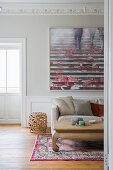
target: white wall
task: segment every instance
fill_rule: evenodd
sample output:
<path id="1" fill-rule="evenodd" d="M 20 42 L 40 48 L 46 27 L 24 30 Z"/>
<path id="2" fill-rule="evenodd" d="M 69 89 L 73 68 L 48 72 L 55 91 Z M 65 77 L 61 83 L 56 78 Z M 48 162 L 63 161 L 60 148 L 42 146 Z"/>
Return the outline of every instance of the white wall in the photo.
<path id="1" fill-rule="evenodd" d="M 50 92 L 49 89 L 49 27 L 54 26 L 61 26 L 88 27 L 94 27 L 103 26 L 104 24 L 104 20 L 103 16 L 0 16 L 0 37 L 18 37 L 16 38 L 22 37 L 27 39 L 27 96 L 48 96 L 61 95 L 61 92 Z M 89 92 L 74 92 L 75 96 L 80 94 L 85 95 L 85 94 L 90 95 L 94 94 L 95 95 L 99 94 L 100 95 L 104 93 L 102 92 L 93 92 L 95 93 Z M 73 94 L 73 92 L 62 92 L 62 95 L 68 95 Z"/>
<path id="2" fill-rule="evenodd" d="M 26 38 L 27 42 L 27 73 L 26 71 L 27 77 L 27 94 L 26 101 L 25 114 L 24 114 L 22 119 L 23 121 L 22 125 L 25 126 L 27 125 L 28 117 L 30 113 L 30 112 L 37 111 L 42 111 L 47 113 L 48 119 L 48 123 L 50 126 L 51 116 L 51 97 L 56 96 L 72 95 L 72 96 L 80 98 L 86 97 L 91 98 L 98 98 L 103 97 L 103 92 L 69 92 L 53 92 L 49 91 L 49 27 L 56 26 L 62 26 L 67 27 L 65 26 L 82 27 L 99 27 L 104 25 L 104 17 L 95 15 L 95 16 L 91 15 L 91 16 L 87 15 L 87 16 L 82 15 L 80 16 L 46 16 L 48 15 L 42 16 L 9 16 L 5 15 L 7 16 L 0 16 L 0 37 L 7 37 Z"/>

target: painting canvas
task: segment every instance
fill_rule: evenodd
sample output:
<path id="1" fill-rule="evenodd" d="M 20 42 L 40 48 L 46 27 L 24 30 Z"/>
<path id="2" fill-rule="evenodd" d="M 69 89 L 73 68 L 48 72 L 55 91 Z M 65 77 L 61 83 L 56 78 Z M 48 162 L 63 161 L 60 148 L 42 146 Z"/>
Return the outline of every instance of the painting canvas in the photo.
<path id="1" fill-rule="evenodd" d="M 97 28 L 50 28 L 50 90 L 103 90 L 104 88 L 104 29 L 101 27 Z"/>

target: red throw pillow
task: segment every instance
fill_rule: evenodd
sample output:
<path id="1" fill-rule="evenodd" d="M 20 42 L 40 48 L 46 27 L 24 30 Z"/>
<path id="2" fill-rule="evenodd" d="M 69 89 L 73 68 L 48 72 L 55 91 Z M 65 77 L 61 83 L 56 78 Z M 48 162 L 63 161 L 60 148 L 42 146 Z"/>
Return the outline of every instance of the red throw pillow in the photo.
<path id="1" fill-rule="evenodd" d="M 95 116 L 99 116 L 99 104 L 93 103 L 91 103 L 91 107 L 93 115 Z"/>
<path id="2" fill-rule="evenodd" d="M 99 115 L 97 116 L 101 116 L 99 117 L 104 116 L 104 105 L 100 104 L 99 105 Z"/>

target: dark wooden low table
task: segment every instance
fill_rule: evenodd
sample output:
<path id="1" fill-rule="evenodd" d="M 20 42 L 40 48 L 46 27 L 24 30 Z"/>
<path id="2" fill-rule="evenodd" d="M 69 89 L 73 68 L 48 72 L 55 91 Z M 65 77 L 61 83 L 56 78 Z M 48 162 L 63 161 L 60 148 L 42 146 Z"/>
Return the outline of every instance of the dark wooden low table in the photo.
<path id="1" fill-rule="evenodd" d="M 54 128 L 55 132 L 52 137 L 52 146 L 54 151 L 58 151 L 59 149 L 59 148 L 56 144 L 56 142 L 58 138 L 69 139 L 73 139 L 77 141 L 83 140 L 90 141 L 94 141 L 103 140 L 104 138 L 104 123 L 101 121 L 96 121 L 96 122 L 92 124 L 88 122 L 85 122 L 85 126 L 81 126 L 77 125 L 72 126 L 71 121 L 66 120 L 62 120 L 60 121 L 55 121 L 54 124 Z"/>

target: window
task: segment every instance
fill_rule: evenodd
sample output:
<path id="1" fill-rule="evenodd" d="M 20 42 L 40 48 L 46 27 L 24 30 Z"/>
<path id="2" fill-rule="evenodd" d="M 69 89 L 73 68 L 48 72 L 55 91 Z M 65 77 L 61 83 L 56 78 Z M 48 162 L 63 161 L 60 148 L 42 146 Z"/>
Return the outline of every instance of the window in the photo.
<path id="1" fill-rule="evenodd" d="M 21 53 L 19 46 L 20 45 L 14 44 L 9 44 L 11 43 L 4 44 L 6 43 L 2 44 L 4 43 L 0 44 L 0 93 L 19 93 L 20 89 L 20 72 L 19 74 L 20 66 L 20 51 Z"/>

